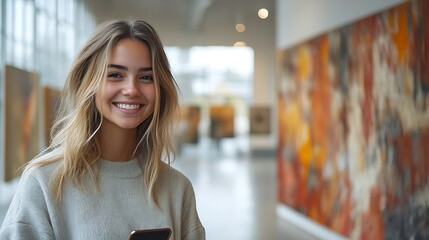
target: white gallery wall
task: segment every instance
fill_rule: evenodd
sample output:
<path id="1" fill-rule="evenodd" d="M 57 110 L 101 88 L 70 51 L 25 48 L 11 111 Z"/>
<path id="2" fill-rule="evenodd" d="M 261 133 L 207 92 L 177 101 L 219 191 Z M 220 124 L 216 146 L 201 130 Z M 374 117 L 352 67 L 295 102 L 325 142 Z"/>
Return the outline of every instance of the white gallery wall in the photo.
<path id="1" fill-rule="evenodd" d="M 406 0 L 276 0 L 276 45 L 277 49 L 284 49 L 306 40 L 314 37 L 333 29 L 343 26 L 356 20 L 399 4 Z"/>

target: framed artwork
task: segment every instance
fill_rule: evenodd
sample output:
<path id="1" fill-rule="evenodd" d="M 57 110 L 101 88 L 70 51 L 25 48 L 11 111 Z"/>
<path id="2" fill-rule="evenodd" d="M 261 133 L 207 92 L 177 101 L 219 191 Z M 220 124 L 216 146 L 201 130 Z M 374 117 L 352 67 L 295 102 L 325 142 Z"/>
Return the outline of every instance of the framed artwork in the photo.
<path id="1" fill-rule="evenodd" d="M 279 56 L 280 70 L 278 101 L 279 131 L 278 148 L 278 198 L 280 202 L 333 231 L 351 239 L 396 239 L 427 238 L 428 209 L 429 181 L 429 67 L 429 0 L 416 0 L 406 2 L 384 11 L 364 18 L 284 50 Z"/>
<path id="2" fill-rule="evenodd" d="M 198 143 L 199 139 L 199 132 L 198 127 L 200 122 L 201 116 L 201 109 L 199 106 L 191 105 L 184 105 L 180 107 L 180 119 L 178 133 L 179 139 L 181 143 L 191 143 L 195 144 Z"/>
<path id="3" fill-rule="evenodd" d="M 45 122 L 44 126 L 45 132 L 45 144 L 48 146 L 50 142 L 50 134 L 53 122 L 58 110 L 60 98 L 61 91 L 58 89 L 50 87 L 44 87 L 44 108 L 45 112 L 44 121 Z"/>
<path id="4" fill-rule="evenodd" d="M 232 106 L 220 105 L 215 106 L 210 106 L 209 110 L 210 122 L 210 137 L 213 139 L 230 138 L 234 137 L 234 109 Z"/>
<path id="5" fill-rule="evenodd" d="M 267 106 L 253 106 L 251 107 L 250 108 L 249 114 L 250 126 L 250 134 L 254 135 L 257 134 L 269 134 L 270 132 L 270 116 L 271 112 L 269 107 Z"/>
<path id="6" fill-rule="evenodd" d="M 39 78 L 38 74 L 30 72 L 7 65 L 5 67 L 5 125 L 5 170 L 5 181 L 10 181 L 21 174 L 21 168 L 26 162 L 30 160 L 40 152 L 39 137 Z"/>

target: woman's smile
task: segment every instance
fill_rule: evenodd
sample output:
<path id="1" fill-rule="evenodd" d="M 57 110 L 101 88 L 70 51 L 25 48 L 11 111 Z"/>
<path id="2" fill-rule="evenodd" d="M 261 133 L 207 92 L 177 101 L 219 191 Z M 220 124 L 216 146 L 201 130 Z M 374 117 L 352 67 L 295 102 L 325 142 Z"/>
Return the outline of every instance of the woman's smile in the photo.
<path id="1" fill-rule="evenodd" d="M 115 106 L 121 109 L 128 110 L 134 110 L 138 109 L 144 105 L 139 104 L 135 104 L 119 103 L 114 103 Z"/>

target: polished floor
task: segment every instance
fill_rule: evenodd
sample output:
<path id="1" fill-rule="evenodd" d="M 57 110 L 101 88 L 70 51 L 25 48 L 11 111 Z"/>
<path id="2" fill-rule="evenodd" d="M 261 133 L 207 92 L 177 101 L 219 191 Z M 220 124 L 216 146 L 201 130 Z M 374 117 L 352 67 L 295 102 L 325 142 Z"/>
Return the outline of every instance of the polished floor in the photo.
<path id="1" fill-rule="evenodd" d="M 248 154 L 228 148 L 227 142 L 222 145 L 212 145 L 195 147 L 191 146 L 185 147 L 181 153 L 179 159 L 172 165 L 187 175 L 193 183 L 200 217 L 206 229 L 207 240 L 312 240 L 317 238 L 303 231 L 299 228 L 279 218 L 276 213 L 276 189 L 277 173 L 275 156 L 268 154 L 262 157 L 252 157 Z"/>
<path id="2" fill-rule="evenodd" d="M 275 157 L 271 153 L 261 157 L 253 157 L 249 154 L 236 149 L 233 145 L 226 142 L 220 145 L 207 142 L 205 144 L 184 146 L 173 166 L 181 171 L 190 178 L 194 186 L 199 214 L 202 222 L 206 229 L 206 240 L 316 240 L 317 238 L 278 217 L 276 213 L 276 164 Z M 9 203 L 3 201 L 0 205 L 0 222 L 2 222 Z"/>

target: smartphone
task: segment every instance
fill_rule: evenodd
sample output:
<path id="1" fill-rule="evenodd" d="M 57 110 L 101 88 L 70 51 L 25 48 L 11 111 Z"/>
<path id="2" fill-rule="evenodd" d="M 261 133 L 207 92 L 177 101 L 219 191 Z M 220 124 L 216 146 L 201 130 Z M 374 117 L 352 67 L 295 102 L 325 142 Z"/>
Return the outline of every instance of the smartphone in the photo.
<path id="1" fill-rule="evenodd" d="M 170 237 L 171 233 L 171 229 L 169 228 L 161 228 L 159 229 L 155 229 L 139 230 L 135 230 L 130 233 L 129 240 L 168 240 Z"/>

